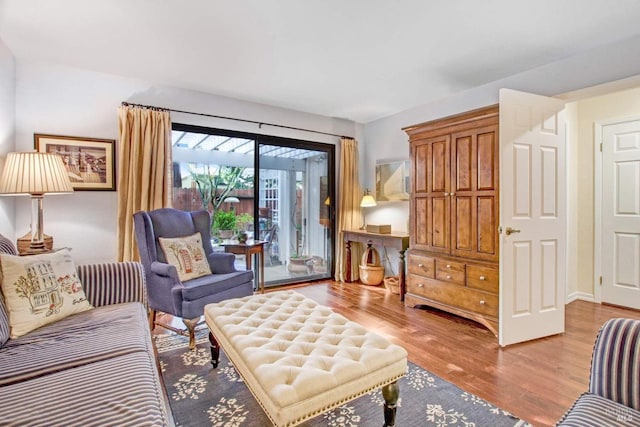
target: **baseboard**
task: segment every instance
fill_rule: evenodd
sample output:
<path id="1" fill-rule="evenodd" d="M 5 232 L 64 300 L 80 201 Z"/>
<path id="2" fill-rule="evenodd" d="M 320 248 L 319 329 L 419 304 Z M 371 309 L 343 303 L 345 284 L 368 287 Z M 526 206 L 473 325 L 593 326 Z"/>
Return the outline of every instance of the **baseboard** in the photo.
<path id="1" fill-rule="evenodd" d="M 571 293 L 567 296 L 567 304 L 577 300 L 579 300 L 596 303 L 594 302 L 596 302 L 594 295 L 589 293 L 576 291 Z"/>

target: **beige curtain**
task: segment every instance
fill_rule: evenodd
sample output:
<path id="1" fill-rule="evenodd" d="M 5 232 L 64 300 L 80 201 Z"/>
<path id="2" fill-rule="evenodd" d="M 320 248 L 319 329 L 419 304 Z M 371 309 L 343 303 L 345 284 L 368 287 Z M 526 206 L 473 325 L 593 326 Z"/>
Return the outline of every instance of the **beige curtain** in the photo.
<path id="1" fill-rule="evenodd" d="M 117 228 L 118 246 L 117 256 L 119 261 L 139 260 L 133 227 L 133 214 L 138 211 L 146 211 L 171 206 L 172 201 L 171 132 L 170 113 L 165 110 L 161 110 L 124 105 L 119 107 L 118 190 Z"/>
<path id="2" fill-rule="evenodd" d="M 343 243 L 344 239 L 343 230 L 356 230 L 362 225 L 360 202 L 362 194 L 359 182 L 358 165 L 358 152 L 357 141 L 349 138 L 342 138 L 340 142 L 340 169 L 338 185 L 339 202 L 337 208 L 337 232 L 335 281 L 346 281 L 346 268 L 351 268 L 351 280 L 357 280 L 359 276 L 358 267 L 362 253 L 361 245 L 357 243 L 351 243 L 351 266 L 345 266 L 346 256 L 346 249 Z"/>

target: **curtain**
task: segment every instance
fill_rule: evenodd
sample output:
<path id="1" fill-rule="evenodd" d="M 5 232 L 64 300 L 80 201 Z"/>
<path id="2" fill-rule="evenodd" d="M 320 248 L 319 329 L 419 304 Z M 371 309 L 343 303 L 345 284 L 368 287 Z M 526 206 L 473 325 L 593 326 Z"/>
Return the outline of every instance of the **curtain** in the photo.
<path id="1" fill-rule="evenodd" d="M 357 140 L 342 137 L 340 147 L 340 169 L 338 185 L 339 202 L 337 206 L 337 229 L 336 258 L 335 281 L 346 281 L 346 267 L 351 269 L 351 280 L 358 280 L 359 276 L 358 266 L 362 252 L 361 244 L 355 242 L 351 243 L 351 266 L 345 266 L 346 256 L 346 249 L 344 245 L 344 235 L 343 230 L 357 230 L 361 225 L 361 214 L 360 201 L 362 194 L 359 182 L 358 165 L 358 153 Z"/>
<path id="2" fill-rule="evenodd" d="M 138 211 L 146 211 L 171 206 L 172 200 L 171 125 L 169 111 L 128 105 L 122 105 L 118 110 L 119 121 L 118 176 L 117 239 L 118 244 L 117 259 L 121 261 L 131 261 L 139 259 L 133 228 L 133 214 Z"/>

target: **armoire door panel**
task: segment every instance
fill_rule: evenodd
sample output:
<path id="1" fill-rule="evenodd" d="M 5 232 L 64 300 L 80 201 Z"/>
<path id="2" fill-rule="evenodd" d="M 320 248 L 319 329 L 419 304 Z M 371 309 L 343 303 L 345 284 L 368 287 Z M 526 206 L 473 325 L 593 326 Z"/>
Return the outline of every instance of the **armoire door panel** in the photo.
<path id="1" fill-rule="evenodd" d="M 429 236 L 428 229 L 429 231 L 428 206 L 429 198 L 423 197 L 415 197 L 414 204 L 415 213 L 413 216 L 414 227 L 413 234 L 414 245 L 422 249 L 426 249 L 430 245 L 428 237 Z"/>
<path id="2" fill-rule="evenodd" d="M 416 146 L 414 150 L 413 173 L 413 180 L 414 186 L 413 191 L 417 193 L 423 193 L 428 191 L 428 161 L 427 163 L 428 155 L 428 150 L 429 146 L 426 144 L 421 144 Z"/>
<path id="3" fill-rule="evenodd" d="M 473 139 L 472 135 L 456 136 L 454 134 L 452 146 L 452 159 L 453 185 L 452 187 L 455 192 L 464 191 L 472 191 L 473 182 L 472 177 L 474 174 L 473 168 L 474 164 L 473 147 Z"/>
<path id="4" fill-rule="evenodd" d="M 481 196 L 477 198 L 477 244 L 476 249 L 479 255 L 479 258 L 491 260 L 498 260 L 497 241 L 495 237 L 497 228 L 497 216 L 498 209 L 495 196 Z"/>
<path id="5" fill-rule="evenodd" d="M 450 165 L 449 148 L 449 138 L 447 137 L 431 142 L 430 145 L 430 167 L 431 171 L 430 178 L 430 185 L 429 192 L 449 192 L 449 169 Z"/>
<path id="6" fill-rule="evenodd" d="M 496 127 L 491 127 L 491 129 L 478 133 L 477 138 L 477 191 L 497 190 L 498 172 L 496 157 L 498 152 Z"/>
<path id="7" fill-rule="evenodd" d="M 474 226 L 473 221 L 474 217 L 473 212 L 473 201 L 472 197 L 467 196 L 465 197 L 456 197 L 452 199 L 454 203 L 453 210 L 454 214 L 452 220 L 452 237 L 454 241 L 453 246 L 456 255 L 461 255 L 466 254 L 467 256 L 474 251 L 473 239 L 473 230 Z"/>
<path id="8" fill-rule="evenodd" d="M 438 251 L 449 251 L 450 244 L 449 223 L 450 220 L 449 215 L 450 206 L 449 205 L 449 197 L 431 197 L 431 210 L 430 214 L 431 224 L 431 249 Z"/>

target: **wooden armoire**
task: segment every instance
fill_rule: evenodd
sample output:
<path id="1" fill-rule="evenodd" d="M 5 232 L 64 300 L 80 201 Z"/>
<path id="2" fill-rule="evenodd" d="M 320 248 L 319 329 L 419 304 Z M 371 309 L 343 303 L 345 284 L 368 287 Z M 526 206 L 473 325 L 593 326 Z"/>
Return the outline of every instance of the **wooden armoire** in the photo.
<path id="1" fill-rule="evenodd" d="M 403 130 L 409 135 L 411 163 L 410 242 L 408 254 L 408 271 L 405 304 L 412 307 L 426 305 L 477 321 L 498 335 L 499 283 L 499 236 L 498 232 L 499 220 L 499 111 L 497 105 L 408 127 Z"/>

